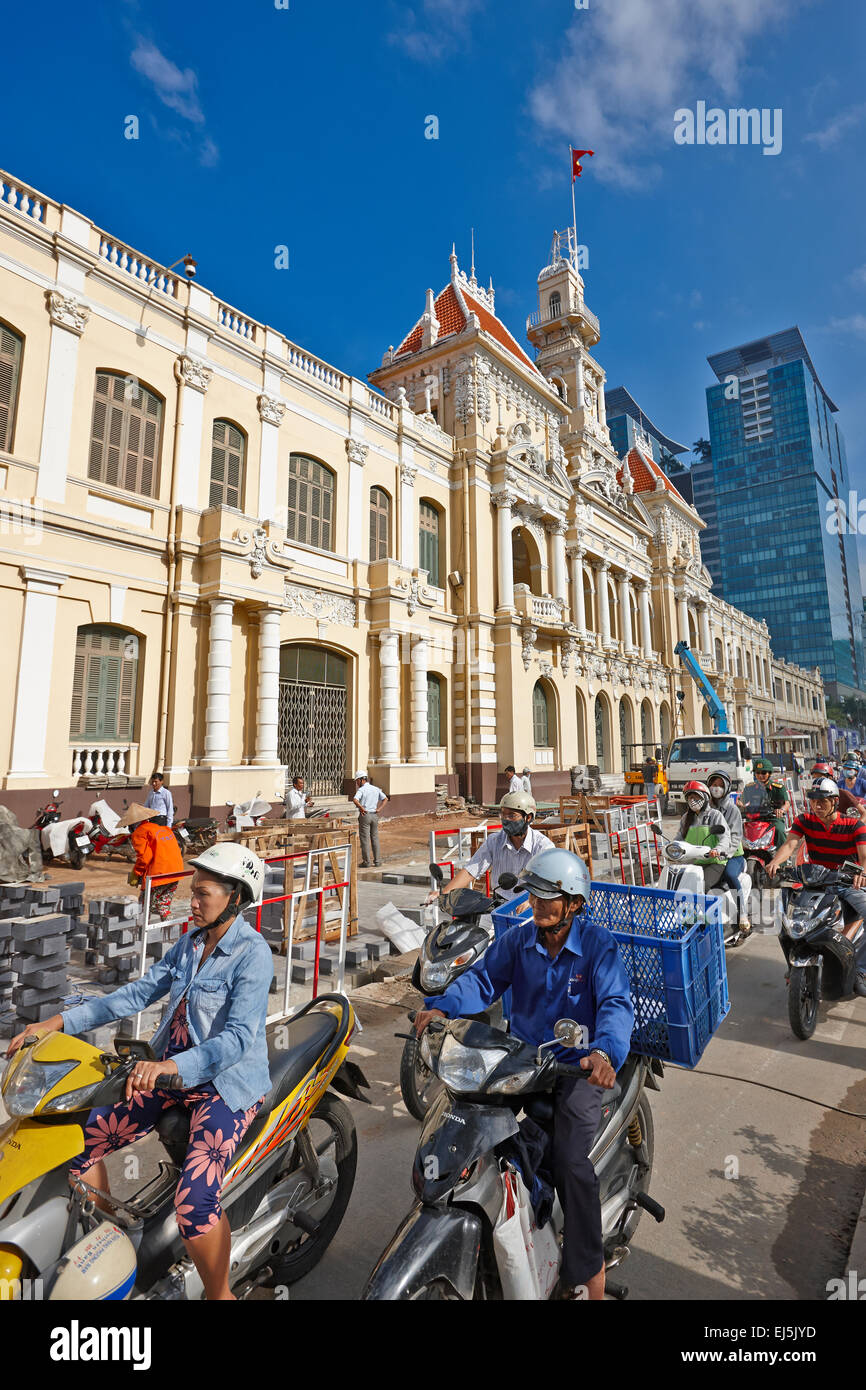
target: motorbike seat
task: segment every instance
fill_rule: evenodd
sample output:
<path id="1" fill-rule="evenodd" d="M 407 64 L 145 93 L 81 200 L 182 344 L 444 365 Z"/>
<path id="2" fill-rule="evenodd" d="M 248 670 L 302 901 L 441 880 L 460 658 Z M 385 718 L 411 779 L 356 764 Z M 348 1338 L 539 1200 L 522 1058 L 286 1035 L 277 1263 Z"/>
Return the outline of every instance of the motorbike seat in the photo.
<path id="1" fill-rule="evenodd" d="M 275 1033 L 269 1039 L 269 1065 L 271 1085 L 256 1116 L 246 1132 L 235 1154 L 235 1159 L 252 1143 L 264 1127 L 273 1110 L 285 1100 L 299 1084 L 334 1037 L 340 1024 L 338 1018 L 330 1012 L 314 1011 L 295 1020 L 289 1020 L 282 1026 L 288 1034 L 285 1046 L 275 1047 Z M 156 1125 L 158 1136 L 174 1161 L 182 1165 L 189 1139 L 190 1110 L 178 1104 L 163 1112 Z"/>

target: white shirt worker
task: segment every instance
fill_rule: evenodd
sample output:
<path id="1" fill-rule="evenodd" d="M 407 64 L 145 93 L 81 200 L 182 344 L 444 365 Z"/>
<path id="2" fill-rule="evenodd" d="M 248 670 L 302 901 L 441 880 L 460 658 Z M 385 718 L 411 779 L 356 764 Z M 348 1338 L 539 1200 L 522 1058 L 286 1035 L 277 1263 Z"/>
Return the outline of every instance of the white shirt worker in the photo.
<path id="1" fill-rule="evenodd" d="M 511 890 L 497 888 L 500 875 L 508 873 L 518 876 L 534 856 L 543 850 L 554 848 L 553 842 L 530 825 L 521 846 L 516 848 L 513 840 L 502 830 L 496 831 L 489 835 L 466 868 L 473 878 L 481 877 L 489 868 L 491 890 L 498 892 L 507 900 L 526 891 L 521 883 Z"/>
<path id="2" fill-rule="evenodd" d="M 355 792 L 354 798 L 367 812 L 375 813 L 382 802 L 387 799 L 383 791 L 366 780 Z"/>
<path id="3" fill-rule="evenodd" d="M 286 811 L 288 819 L 306 819 L 306 806 L 307 794 L 305 790 L 299 790 L 293 786 L 289 790 L 286 800 Z"/>

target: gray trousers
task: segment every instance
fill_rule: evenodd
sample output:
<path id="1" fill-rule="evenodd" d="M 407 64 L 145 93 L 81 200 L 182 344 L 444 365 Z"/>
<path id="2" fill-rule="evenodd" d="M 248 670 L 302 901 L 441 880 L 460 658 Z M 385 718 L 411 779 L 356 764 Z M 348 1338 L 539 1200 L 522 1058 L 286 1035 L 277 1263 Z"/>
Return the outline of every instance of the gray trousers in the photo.
<path id="1" fill-rule="evenodd" d="M 378 862 L 380 858 L 379 831 L 379 817 L 377 812 L 367 812 L 359 816 L 359 829 L 362 866 L 368 865 L 373 861 Z"/>

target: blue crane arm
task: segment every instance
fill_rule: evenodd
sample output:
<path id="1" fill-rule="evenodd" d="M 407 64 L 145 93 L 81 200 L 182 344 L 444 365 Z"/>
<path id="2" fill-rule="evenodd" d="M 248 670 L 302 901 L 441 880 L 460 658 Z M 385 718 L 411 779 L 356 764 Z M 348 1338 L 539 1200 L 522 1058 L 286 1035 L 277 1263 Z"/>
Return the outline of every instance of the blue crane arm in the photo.
<path id="1" fill-rule="evenodd" d="M 729 733 L 725 707 L 707 678 L 686 641 L 679 641 L 674 650 L 697 683 L 712 716 L 716 733 Z"/>

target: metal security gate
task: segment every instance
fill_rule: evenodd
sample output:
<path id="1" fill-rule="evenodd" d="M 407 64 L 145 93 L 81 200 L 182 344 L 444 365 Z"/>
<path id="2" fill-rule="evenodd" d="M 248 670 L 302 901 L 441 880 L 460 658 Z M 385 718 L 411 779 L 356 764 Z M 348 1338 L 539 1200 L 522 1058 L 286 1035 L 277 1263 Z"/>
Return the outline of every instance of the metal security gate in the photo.
<path id="1" fill-rule="evenodd" d="M 287 783 L 296 773 L 304 776 L 308 792 L 314 796 L 336 796 L 342 793 L 346 766 L 347 691 L 345 686 L 322 686 L 280 680 L 278 737 L 280 763 L 287 766 Z"/>

